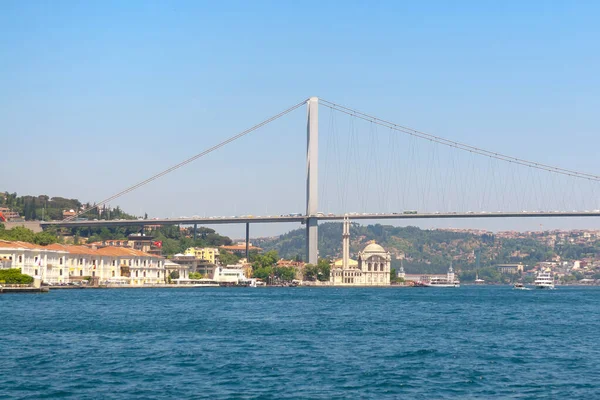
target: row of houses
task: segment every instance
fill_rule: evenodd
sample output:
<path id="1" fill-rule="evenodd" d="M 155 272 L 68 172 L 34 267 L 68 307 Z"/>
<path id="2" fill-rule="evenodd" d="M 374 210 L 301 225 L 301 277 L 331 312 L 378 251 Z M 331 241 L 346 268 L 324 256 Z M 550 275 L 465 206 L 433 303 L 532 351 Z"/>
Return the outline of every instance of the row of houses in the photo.
<path id="1" fill-rule="evenodd" d="M 174 271 L 179 271 L 179 278 L 187 278 L 188 274 L 187 268 L 174 263 L 169 263 L 162 257 L 126 247 L 114 247 L 110 246 L 102 248 L 83 246 L 55 244 L 44 246 L 24 242 L 0 240 L 0 259 L 2 259 L 2 268 L 19 268 L 22 273 L 32 276 L 38 276 L 45 282 L 52 284 L 60 284 L 89 279 L 99 283 L 118 282 L 133 285 L 148 285 L 165 283 L 169 274 Z"/>

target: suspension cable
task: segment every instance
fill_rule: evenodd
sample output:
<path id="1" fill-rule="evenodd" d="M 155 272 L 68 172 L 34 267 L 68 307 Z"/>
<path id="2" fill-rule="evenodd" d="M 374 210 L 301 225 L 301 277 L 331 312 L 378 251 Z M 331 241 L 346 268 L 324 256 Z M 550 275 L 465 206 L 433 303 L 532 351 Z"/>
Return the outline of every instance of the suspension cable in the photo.
<path id="1" fill-rule="evenodd" d="M 303 101 L 287 109 L 272 117 L 267 119 L 236 135 L 231 137 L 220 143 L 193 156 L 151 177 L 125 189 L 98 203 L 88 209 L 82 211 L 73 216 L 64 219 L 63 221 L 70 221 L 90 211 L 98 208 L 108 203 L 153 181 L 192 162 L 250 133 L 278 119 L 304 105 L 305 105 L 307 100 L 303 100 Z"/>
<path id="2" fill-rule="evenodd" d="M 361 119 L 370 122 L 413 136 L 428 140 L 451 147 L 508 162 L 555 173 L 593 181 L 600 181 L 600 176 L 592 174 L 570 170 L 514 157 L 476 147 L 423 132 L 387 121 L 373 116 L 320 98 L 319 103 L 335 111 L 338 111 Z"/>

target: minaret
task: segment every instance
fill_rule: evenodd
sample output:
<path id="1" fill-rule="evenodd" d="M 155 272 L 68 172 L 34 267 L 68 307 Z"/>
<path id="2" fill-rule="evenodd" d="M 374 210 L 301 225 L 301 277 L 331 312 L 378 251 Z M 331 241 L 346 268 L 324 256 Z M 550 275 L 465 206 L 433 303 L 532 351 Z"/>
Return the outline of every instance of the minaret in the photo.
<path id="1" fill-rule="evenodd" d="M 342 238 L 343 243 L 342 264 L 342 269 L 344 270 L 348 269 L 349 259 L 349 249 L 350 227 L 350 223 L 349 218 L 346 214 L 343 221 L 343 231 Z"/>

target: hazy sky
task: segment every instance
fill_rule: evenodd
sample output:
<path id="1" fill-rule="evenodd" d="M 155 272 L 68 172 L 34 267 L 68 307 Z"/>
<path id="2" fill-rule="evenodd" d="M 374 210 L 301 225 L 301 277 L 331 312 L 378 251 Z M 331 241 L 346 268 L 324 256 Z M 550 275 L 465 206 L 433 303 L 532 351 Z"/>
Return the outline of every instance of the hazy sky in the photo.
<path id="1" fill-rule="evenodd" d="M 418 2 L 376 1 L 231 2 L 7 1 L 0 2 L 0 136 L 3 150 L 0 159 L 0 189 L 21 194 L 44 194 L 97 201 L 197 153 L 310 96 L 319 96 L 420 130 L 524 158 L 592 173 L 599 173 L 600 52 L 599 3 L 592 1 L 524 1 L 422 1 Z M 200 215 L 263 215 L 304 211 L 305 109 L 301 110 L 113 203 L 133 213 L 169 217 Z M 540 227 L 598 227 L 598 219 L 547 221 L 443 221 L 432 225 L 499 229 L 535 229 Z M 326 193 L 320 205 L 324 210 L 349 211 L 351 202 L 331 193 L 340 174 L 321 179 Z M 332 131 L 341 137 L 348 125 L 341 117 L 334 122 L 340 126 L 328 131 L 332 120 L 323 109 L 321 124 L 323 150 Z M 252 227 L 255 235 L 279 234 L 295 225 L 265 225 Z M 450 207 L 447 199 L 469 189 L 449 183 L 442 204 L 429 204 L 428 209 Z M 364 168 L 356 168 L 358 186 L 346 188 L 341 196 L 357 191 L 368 176 Z M 391 159 L 397 155 L 379 139 L 378 159 Z M 560 187 L 542 197 L 563 196 L 574 189 Z M 219 231 L 241 237 L 243 228 L 228 226 Z M 396 187 L 372 197 L 395 196 L 401 191 Z M 386 198 L 382 207 L 403 207 Z M 412 203 L 426 202 L 424 191 Z M 587 199 L 596 195 L 583 189 L 581 196 Z M 323 154 L 322 164 L 336 165 Z M 373 212 L 379 204 L 370 197 Z"/>

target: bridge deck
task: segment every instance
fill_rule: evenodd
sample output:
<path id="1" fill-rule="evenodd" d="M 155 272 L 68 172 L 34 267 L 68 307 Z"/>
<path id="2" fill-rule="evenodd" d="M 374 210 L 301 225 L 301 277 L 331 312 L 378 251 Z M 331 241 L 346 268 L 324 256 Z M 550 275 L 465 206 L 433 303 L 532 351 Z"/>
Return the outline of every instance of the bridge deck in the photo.
<path id="1" fill-rule="evenodd" d="M 246 223 L 261 223 L 306 222 L 308 216 L 271 216 L 265 217 L 258 216 L 254 217 L 224 217 L 202 218 L 159 219 L 145 220 L 110 220 L 88 221 L 60 221 L 40 222 L 43 229 L 50 226 L 61 227 L 94 227 L 156 225 L 192 225 L 196 224 L 203 225 Z M 403 219 L 452 219 L 495 218 L 530 218 L 553 217 L 600 217 L 600 211 L 551 212 L 487 212 L 447 213 L 428 213 L 406 214 L 401 213 L 385 214 L 347 214 L 353 220 Z M 321 221 L 332 221 L 344 219 L 344 214 L 330 215 L 332 214 L 311 216 Z"/>

